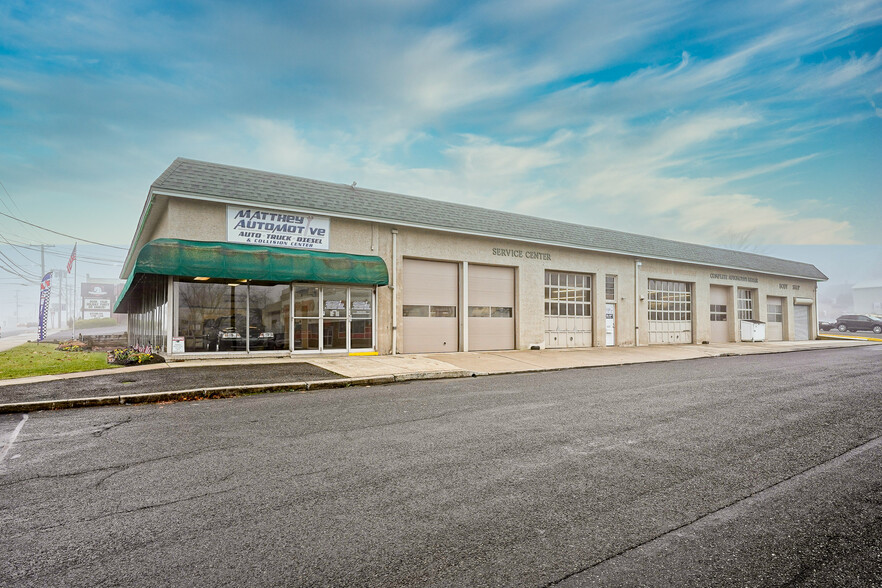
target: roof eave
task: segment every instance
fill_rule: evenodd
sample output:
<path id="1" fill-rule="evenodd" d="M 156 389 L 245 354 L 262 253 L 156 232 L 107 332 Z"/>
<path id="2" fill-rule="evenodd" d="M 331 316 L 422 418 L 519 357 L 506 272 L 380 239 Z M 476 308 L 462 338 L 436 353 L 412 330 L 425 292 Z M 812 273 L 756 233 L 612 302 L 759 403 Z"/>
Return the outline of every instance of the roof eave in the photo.
<path id="1" fill-rule="evenodd" d="M 529 243 L 535 244 L 626 256 L 636 258 L 690 264 L 705 267 L 744 271 L 767 275 L 817 281 L 828 281 L 827 277 L 819 271 L 821 277 L 765 271 L 739 266 L 726 265 L 661 256 L 650 255 L 628 251 L 586 246 L 564 242 L 548 240 L 530 240 Z M 368 222 L 377 222 L 393 226 L 398 226 L 489 238 L 507 239 L 512 241 L 525 242 L 523 237 L 486 232 L 480 232 L 402 221 L 398 221 L 366 215 L 355 215 L 299 206 L 295 207 L 273 203 L 273 208 Z M 174 198 L 184 198 L 238 205 L 244 204 L 253 206 L 256 202 L 216 195 L 168 190 L 151 187 L 151 194 Z"/>

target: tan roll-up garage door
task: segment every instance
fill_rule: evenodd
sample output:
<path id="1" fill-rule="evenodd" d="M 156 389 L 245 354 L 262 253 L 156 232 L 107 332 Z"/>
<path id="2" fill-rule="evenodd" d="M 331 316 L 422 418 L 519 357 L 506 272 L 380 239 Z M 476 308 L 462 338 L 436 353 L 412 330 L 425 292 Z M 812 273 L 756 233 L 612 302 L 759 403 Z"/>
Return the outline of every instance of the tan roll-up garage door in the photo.
<path id="1" fill-rule="evenodd" d="M 402 350 L 406 353 L 442 352 L 447 351 L 454 352 L 458 350 L 458 300 L 459 296 L 458 279 L 458 264 L 454 263 L 413 259 L 403 259 L 402 296 Z"/>
<path id="2" fill-rule="evenodd" d="M 514 332 L 515 328 L 514 309 L 515 275 L 514 268 L 478 265 L 469 264 L 468 269 L 468 351 L 497 350 L 509 350 L 514 348 L 515 342 Z"/>
<path id="3" fill-rule="evenodd" d="M 810 306 L 807 305 L 795 304 L 793 308 L 794 314 L 794 339 L 798 341 L 809 340 L 810 332 L 809 324 L 810 320 Z"/>

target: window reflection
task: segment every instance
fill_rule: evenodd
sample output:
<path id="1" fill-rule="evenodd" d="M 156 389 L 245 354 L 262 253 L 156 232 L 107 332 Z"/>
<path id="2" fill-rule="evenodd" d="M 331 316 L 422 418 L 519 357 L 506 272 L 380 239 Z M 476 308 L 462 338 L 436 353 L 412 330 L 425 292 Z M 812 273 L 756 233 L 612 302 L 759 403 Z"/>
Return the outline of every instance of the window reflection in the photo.
<path id="1" fill-rule="evenodd" d="M 289 348 L 289 326 L 290 314 L 288 285 L 260 285 L 196 282 L 178 280 L 176 284 L 178 295 L 178 315 L 177 336 L 184 336 L 185 352 L 285 350 Z"/>

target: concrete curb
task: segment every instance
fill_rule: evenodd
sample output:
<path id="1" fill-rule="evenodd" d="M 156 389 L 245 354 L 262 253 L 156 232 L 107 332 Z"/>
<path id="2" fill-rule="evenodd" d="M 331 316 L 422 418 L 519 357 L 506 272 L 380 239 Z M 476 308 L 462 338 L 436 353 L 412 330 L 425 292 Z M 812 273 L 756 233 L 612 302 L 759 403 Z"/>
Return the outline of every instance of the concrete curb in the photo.
<path id="1" fill-rule="evenodd" d="M 12 403 L 0 404 L 0 414 L 131 404 L 138 404 L 235 397 L 253 394 L 285 392 L 306 392 L 317 390 L 387 384 L 418 380 L 449 379 L 495 375 L 531 374 L 576 369 L 586 369 L 604 367 L 617 367 L 649 363 L 661 363 L 688 360 L 784 353 L 813 350 L 809 349 L 787 349 L 773 350 L 761 349 L 744 352 L 716 352 L 692 357 L 666 358 L 627 362 L 614 362 L 592 365 L 549 367 L 537 367 L 530 369 L 489 371 L 466 370 L 450 370 L 426 372 L 417 372 L 296 382 L 191 389 L 150 393 Z M 877 344 L 871 341 L 858 340 L 848 348 Z"/>
<path id="2" fill-rule="evenodd" d="M 453 371 L 401 374 L 268 384 L 226 387 L 200 388 L 150 393 L 118 395 L 69 399 L 36 401 L 0 404 L 0 413 L 20 413 L 77 408 L 133 404 L 138 404 L 238 397 L 253 394 L 288 392 L 304 392 L 327 389 L 388 384 L 416 380 L 441 379 L 467 377 L 478 375 L 485 375 L 462 370 Z"/>

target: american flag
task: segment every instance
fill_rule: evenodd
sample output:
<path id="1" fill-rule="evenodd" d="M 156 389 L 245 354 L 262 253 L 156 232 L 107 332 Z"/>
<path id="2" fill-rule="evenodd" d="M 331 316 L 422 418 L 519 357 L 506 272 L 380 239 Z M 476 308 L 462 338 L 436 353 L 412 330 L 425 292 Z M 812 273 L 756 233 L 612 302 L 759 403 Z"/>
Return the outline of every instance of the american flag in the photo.
<path id="1" fill-rule="evenodd" d="M 70 274 L 74 263 L 76 260 L 76 243 L 75 245 L 67 265 L 67 273 Z"/>

